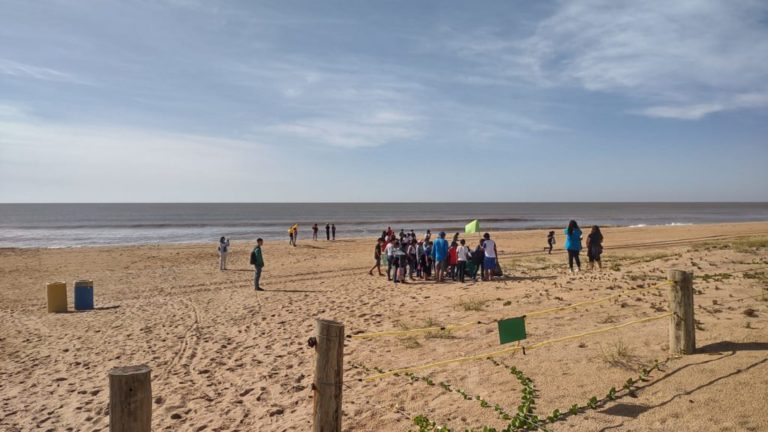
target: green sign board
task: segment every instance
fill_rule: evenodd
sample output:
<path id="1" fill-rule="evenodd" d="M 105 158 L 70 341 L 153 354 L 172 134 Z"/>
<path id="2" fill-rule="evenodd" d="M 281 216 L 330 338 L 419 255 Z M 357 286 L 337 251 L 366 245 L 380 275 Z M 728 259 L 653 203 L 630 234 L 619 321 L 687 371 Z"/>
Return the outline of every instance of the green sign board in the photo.
<path id="1" fill-rule="evenodd" d="M 514 318 L 511 318 L 498 321 L 498 327 L 500 344 L 505 344 L 526 339 L 525 317 L 518 317 Z"/>

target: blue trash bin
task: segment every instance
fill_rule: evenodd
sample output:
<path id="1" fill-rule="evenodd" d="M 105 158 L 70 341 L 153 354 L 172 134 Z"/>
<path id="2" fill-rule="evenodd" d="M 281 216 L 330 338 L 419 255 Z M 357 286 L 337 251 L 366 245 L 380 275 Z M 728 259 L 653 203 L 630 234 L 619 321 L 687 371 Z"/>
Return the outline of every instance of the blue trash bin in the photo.
<path id="1" fill-rule="evenodd" d="M 89 280 L 79 280 L 74 282 L 74 306 L 75 310 L 90 310 L 94 309 L 94 305 L 93 282 Z"/>

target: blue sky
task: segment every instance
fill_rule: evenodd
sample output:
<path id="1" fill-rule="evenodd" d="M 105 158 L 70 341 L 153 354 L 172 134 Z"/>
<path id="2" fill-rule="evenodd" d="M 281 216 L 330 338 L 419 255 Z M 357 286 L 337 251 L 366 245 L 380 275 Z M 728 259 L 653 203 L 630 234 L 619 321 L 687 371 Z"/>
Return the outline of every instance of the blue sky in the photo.
<path id="1" fill-rule="evenodd" d="M 767 201 L 768 189 L 768 2 L 762 1 L 482 1 L 279 1 L 127 0 L 0 1 L 0 202 L 294 201 Z"/>

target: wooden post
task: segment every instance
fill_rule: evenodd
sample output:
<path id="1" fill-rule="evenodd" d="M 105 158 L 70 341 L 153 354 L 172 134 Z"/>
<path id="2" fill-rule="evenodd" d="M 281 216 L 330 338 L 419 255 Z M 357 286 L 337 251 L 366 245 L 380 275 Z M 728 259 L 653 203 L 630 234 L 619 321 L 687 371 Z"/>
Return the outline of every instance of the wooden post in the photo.
<path id="1" fill-rule="evenodd" d="M 316 346 L 317 358 L 314 385 L 313 432 L 340 432 L 342 421 L 342 393 L 343 369 L 344 325 L 334 321 L 317 319 L 317 342 Z"/>
<path id="2" fill-rule="evenodd" d="M 114 368 L 109 371 L 110 402 L 109 409 L 110 420 L 109 422 L 110 432 L 151 432 L 151 426 L 152 397 L 151 390 L 151 369 L 145 365 L 121 367 Z"/>
<path id="3" fill-rule="evenodd" d="M 675 354 L 693 354 L 696 348 L 695 339 L 695 328 L 693 298 L 693 273 L 677 270 L 669 270 L 668 279 L 672 282 L 670 289 L 669 302 L 670 311 L 674 314 L 670 316 L 669 337 L 669 345 L 670 353 Z"/>

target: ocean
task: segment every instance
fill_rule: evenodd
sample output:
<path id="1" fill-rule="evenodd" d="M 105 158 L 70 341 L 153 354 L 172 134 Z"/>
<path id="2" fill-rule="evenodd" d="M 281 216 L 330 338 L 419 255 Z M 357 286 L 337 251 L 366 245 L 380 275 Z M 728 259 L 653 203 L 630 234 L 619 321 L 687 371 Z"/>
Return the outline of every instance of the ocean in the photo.
<path id="1" fill-rule="evenodd" d="M 311 238 L 311 225 L 318 222 L 322 238 L 326 222 L 337 226 L 337 237 L 377 237 L 388 225 L 397 230 L 406 229 L 457 232 L 471 220 L 479 219 L 482 231 L 548 228 L 563 228 L 571 218 L 583 225 L 620 226 L 673 225 L 725 222 L 768 221 L 768 203 L 403 203 L 290 203 L 234 203 L 146 204 L 133 203 L 129 204 L 0 204 L 0 248 L 52 248 L 109 245 L 216 242 L 221 235 L 236 240 L 245 240 L 287 238 L 287 230 L 294 223 L 300 224 L 299 242 Z"/>

